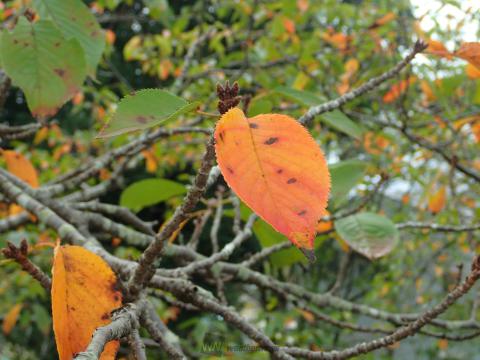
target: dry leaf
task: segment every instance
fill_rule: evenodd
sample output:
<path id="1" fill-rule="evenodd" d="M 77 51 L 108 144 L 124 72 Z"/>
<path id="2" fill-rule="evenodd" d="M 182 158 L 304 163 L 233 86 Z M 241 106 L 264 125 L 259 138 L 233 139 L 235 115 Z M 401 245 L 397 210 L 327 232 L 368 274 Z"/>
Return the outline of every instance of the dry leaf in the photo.
<path id="1" fill-rule="evenodd" d="M 223 115 L 217 125 L 215 132 L 216 151 L 218 164 L 227 183 L 246 204 L 275 229 L 286 236 L 312 260 L 313 256 L 313 241 L 318 220 L 325 214 L 330 188 L 330 176 L 323 153 L 306 129 L 290 116 L 275 114 L 262 114 L 248 119 L 239 108 L 233 108 Z"/>
<path id="2" fill-rule="evenodd" d="M 8 311 L 3 320 L 2 326 L 2 330 L 5 335 L 9 335 L 12 330 L 17 322 L 20 312 L 23 306 L 24 305 L 20 303 L 15 305 Z"/>
<path id="3" fill-rule="evenodd" d="M 111 312 L 121 306 L 121 294 L 116 288 L 117 281 L 115 275 L 108 265 L 97 255 L 79 246 L 57 246 L 55 250 L 54 261 L 52 272 L 52 287 L 51 291 L 53 324 L 56 342 L 60 360 L 71 360 L 74 354 L 85 350 L 89 343 L 95 329 L 110 323 Z M 106 345 L 100 360 L 114 360 L 119 345 L 118 341 L 111 341 Z"/>

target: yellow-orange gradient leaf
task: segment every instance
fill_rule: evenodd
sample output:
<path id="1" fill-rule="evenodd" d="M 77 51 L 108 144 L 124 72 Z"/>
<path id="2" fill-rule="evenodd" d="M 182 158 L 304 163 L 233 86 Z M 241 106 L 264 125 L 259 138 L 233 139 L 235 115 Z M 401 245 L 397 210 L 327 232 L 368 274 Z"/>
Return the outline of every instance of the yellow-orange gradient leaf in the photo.
<path id="1" fill-rule="evenodd" d="M 21 154 L 13 150 L 3 150 L 3 156 L 5 160 L 7 168 L 10 172 L 19 178 L 27 183 L 32 187 L 37 188 L 39 185 L 38 179 L 37 172 L 33 166 L 30 161 Z"/>
<path id="2" fill-rule="evenodd" d="M 244 202 L 275 229 L 286 236 L 312 261 L 313 259 L 313 241 L 318 220 L 325 214 L 330 187 L 330 176 L 324 156 L 320 148 L 305 128 L 290 116 L 275 114 L 262 114 L 248 119 L 239 108 L 233 108 L 223 115 L 217 125 L 215 132 L 216 152 L 218 164 L 227 183 Z"/>
<path id="3" fill-rule="evenodd" d="M 436 214 L 439 212 L 445 207 L 446 201 L 446 188 L 445 186 L 441 186 L 438 190 L 429 197 L 428 204 L 428 208 L 431 213 Z"/>
<path id="4" fill-rule="evenodd" d="M 71 360 L 75 354 L 86 349 L 96 328 L 110 323 L 111 312 L 121 306 L 121 293 L 116 290 L 117 281 L 115 275 L 108 265 L 97 255 L 79 246 L 59 246 L 55 249 L 54 262 L 52 272 L 52 288 L 51 292 L 53 324 L 56 342 L 60 360 Z M 118 349 L 119 341 L 112 341 L 107 344 L 102 354 L 100 360 L 113 360 Z"/>

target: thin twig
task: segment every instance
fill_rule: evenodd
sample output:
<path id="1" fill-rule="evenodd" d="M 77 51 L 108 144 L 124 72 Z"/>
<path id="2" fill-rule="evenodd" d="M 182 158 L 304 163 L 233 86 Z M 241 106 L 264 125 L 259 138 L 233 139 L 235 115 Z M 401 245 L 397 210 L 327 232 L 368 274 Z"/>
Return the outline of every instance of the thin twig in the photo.
<path id="1" fill-rule="evenodd" d="M 393 68 L 379 76 L 371 79 L 359 87 L 354 89 L 335 99 L 320 105 L 315 106 L 310 108 L 303 116 L 298 119 L 300 123 L 307 126 L 312 121 L 314 117 L 323 113 L 331 111 L 364 94 L 367 92 L 372 90 L 387 80 L 395 76 L 406 66 L 411 62 L 416 55 L 426 49 L 427 45 L 421 41 L 417 41 L 412 50 L 406 57 Z"/>

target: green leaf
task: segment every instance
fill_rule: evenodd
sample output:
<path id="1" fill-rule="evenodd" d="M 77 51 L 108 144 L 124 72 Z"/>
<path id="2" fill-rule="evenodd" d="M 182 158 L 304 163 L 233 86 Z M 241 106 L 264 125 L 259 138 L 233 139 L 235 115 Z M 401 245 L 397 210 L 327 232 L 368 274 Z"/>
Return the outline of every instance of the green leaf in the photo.
<path id="1" fill-rule="evenodd" d="M 34 116 L 44 117 L 55 114 L 62 105 L 78 91 L 86 75 L 85 63 L 82 50 L 76 39 L 66 40 L 51 21 L 41 20 L 32 24 L 24 17 L 20 17 L 18 23 L 11 33 L 6 30 L 2 33 L 0 44 L 0 52 L 4 69 L 15 85 L 21 88 L 25 94 L 29 108 Z"/>
<path id="2" fill-rule="evenodd" d="M 393 222 L 385 217 L 374 213 L 364 212 L 335 221 L 335 229 L 342 239 L 354 250 L 372 260 L 385 255 L 392 251 L 398 241 L 398 232 Z"/>
<path id="3" fill-rule="evenodd" d="M 97 137 L 102 138 L 113 136 L 132 131 L 149 128 L 163 122 L 174 119 L 182 114 L 194 109 L 198 106 L 198 102 L 189 103 L 183 99 L 163 90 L 157 89 L 144 89 L 132 95 L 128 95 L 121 100 L 116 111 Z"/>
<path id="4" fill-rule="evenodd" d="M 259 218 L 253 226 L 253 232 L 261 244 L 262 248 L 269 247 L 288 240 L 285 236 L 277 232 L 268 224 Z M 298 262 L 308 263 L 307 262 L 306 258 L 297 248 L 294 247 L 282 250 L 270 255 L 270 259 L 273 265 L 280 266 L 278 267 L 288 266 Z"/>
<path id="5" fill-rule="evenodd" d="M 133 211 L 137 212 L 144 208 L 164 201 L 172 197 L 186 193 L 186 189 L 184 185 L 170 180 L 162 179 L 146 179 L 134 183 L 127 187 L 122 193 L 120 199 L 120 205 L 128 208 Z"/>
<path id="6" fill-rule="evenodd" d="M 261 114 L 269 113 L 272 111 L 273 105 L 271 101 L 263 99 L 257 99 L 259 100 L 254 100 L 249 107 L 248 112 L 248 116 L 251 117 Z"/>
<path id="7" fill-rule="evenodd" d="M 340 200 L 344 199 L 350 190 L 363 178 L 367 165 L 365 162 L 354 160 L 346 160 L 329 166 L 329 168 L 331 179 L 331 190 L 330 197 L 338 203 Z"/>
<path id="8" fill-rule="evenodd" d="M 96 68 L 100 60 L 105 47 L 105 35 L 95 17 L 81 0 L 35 0 L 34 5 L 39 14 L 42 19 L 51 19 L 67 39 L 76 39 L 79 43 L 84 51 L 84 56 L 86 61 L 88 74 L 94 76 Z"/>
<path id="9" fill-rule="evenodd" d="M 331 127 L 339 131 L 356 139 L 361 139 L 363 133 L 363 129 L 349 118 L 344 113 L 339 110 L 333 110 L 335 111 L 328 112 L 320 115 L 321 120 L 326 124 Z"/>
<path id="10" fill-rule="evenodd" d="M 305 106 L 313 106 L 321 104 L 325 100 L 311 92 L 294 89 L 286 87 L 278 87 L 274 89 L 275 92 L 288 98 L 291 100 L 298 102 Z"/>

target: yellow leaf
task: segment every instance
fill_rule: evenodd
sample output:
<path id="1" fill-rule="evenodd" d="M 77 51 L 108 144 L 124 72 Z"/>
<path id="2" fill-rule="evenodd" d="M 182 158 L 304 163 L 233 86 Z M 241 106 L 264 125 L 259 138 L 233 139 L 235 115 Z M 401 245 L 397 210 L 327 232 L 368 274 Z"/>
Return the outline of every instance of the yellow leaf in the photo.
<path id="1" fill-rule="evenodd" d="M 145 159 L 145 163 L 147 172 L 151 173 L 155 173 L 158 168 L 158 165 L 157 160 L 155 156 L 151 150 L 145 150 L 141 152 Z"/>
<path id="2" fill-rule="evenodd" d="M 47 138 L 49 129 L 47 129 L 49 128 L 45 126 L 41 128 L 35 135 L 33 142 L 34 145 L 37 145 L 44 141 Z"/>
<path id="3" fill-rule="evenodd" d="M 433 213 L 433 214 L 437 214 L 439 212 L 445 207 L 446 203 L 446 188 L 445 186 L 441 186 L 438 190 L 429 197 L 428 206 L 429 211 Z"/>
<path id="4" fill-rule="evenodd" d="M 15 305 L 14 305 L 7 313 L 4 318 L 2 325 L 2 330 L 5 335 L 11 334 L 10 333 L 17 322 L 19 315 L 23 305 L 20 303 Z"/>
<path id="5" fill-rule="evenodd" d="M 84 351 L 90 342 L 94 329 L 110 324 L 111 312 L 121 306 L 121 294 L 116 288 L 117 281 L 116 276 L 104 260 L 97 255 L 79 246 L 56 246 L 52 272 L 52 287 L 51 291 L 53 327 L 60 360 L 71 360 L 76 353 Z M 117 340 L 107 343 L 100 359 L 105 360 L 114 360 L 119 344 Z"/>
<path id="6" fill-rule="evenodd" d="M 299 90 L 303 90 L 308 83 L 310 79 L 310 78 L 302 72 L 300 72 L 297 76 L 292 86 L 295 89 Z"/>

